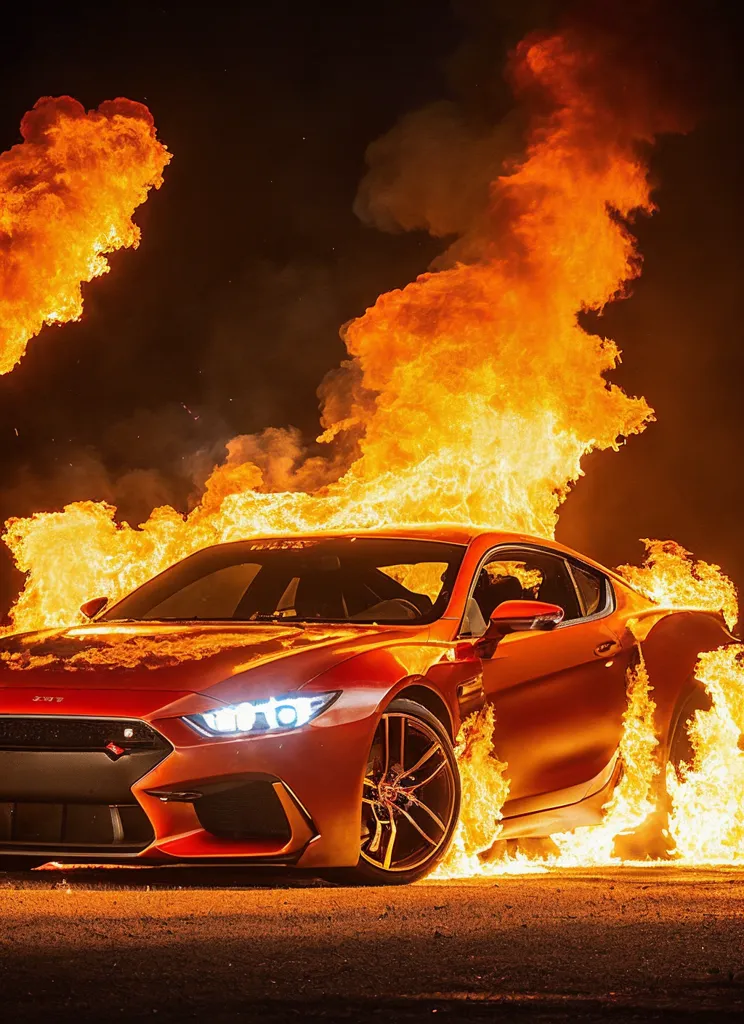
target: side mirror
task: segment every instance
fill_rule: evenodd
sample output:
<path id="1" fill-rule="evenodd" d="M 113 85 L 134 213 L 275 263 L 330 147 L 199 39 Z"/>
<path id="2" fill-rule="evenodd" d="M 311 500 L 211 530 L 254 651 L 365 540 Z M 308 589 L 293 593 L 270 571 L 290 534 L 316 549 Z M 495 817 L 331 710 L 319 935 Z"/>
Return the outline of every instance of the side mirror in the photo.
<path id="1" fill-rule="evenodd" d="M 489 625 L 485 633 L 478 642 L 478 652 L 481 657 L 491 657 L 497 644 L 510 633 L 533 630 L 551 630 L 564 619 L 564 610 L 559 606 L 548 602 L 519 600 L 507 600 L 498 605 L 491 614 Z"/>
<path id="2" fill-rule="evenodd" d="M 84 603 L 80 606 L 80 610 L 87 619 L 92 620 L 108 605 L 109 597 L 98 597 Z"/>

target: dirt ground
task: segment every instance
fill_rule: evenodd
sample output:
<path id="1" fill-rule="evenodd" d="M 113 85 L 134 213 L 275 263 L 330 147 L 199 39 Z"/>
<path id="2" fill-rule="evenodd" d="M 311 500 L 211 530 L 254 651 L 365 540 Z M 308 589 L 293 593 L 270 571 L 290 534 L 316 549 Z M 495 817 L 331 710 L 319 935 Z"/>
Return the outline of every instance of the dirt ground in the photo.
<path id="1" fill-rule="evenodd" d="M 726 869 L 686 870 L 666 867 L 563 871 L 468 882 L 425 883 L 405 888 L 355 889 L 190 869 L 79 869 L 0 875 L 0 1019 L 7 1022 L 173 1020 L 340 1021 L 653 1021 L 744 1020 L 744 873 Z"/>

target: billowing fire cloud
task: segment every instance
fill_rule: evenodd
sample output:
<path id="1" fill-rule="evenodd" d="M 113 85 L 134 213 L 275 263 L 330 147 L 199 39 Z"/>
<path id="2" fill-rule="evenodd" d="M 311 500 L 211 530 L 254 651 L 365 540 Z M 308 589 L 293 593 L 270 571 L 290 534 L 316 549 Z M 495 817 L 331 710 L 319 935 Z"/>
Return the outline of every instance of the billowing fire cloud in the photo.
<path id="1" fill-rule="evenodd" d="M 517 94 L 532 112 L 524 157 L 492 182 L 488 203 L 468 238 L 469 261 L 423 276 L 400 291 L 389 292 L 346 329 L 345 340 L 352 359 L 326 385 L 322 426 L 334 454 L 302 466 L 300 490 L 274 492 L 260 465 L 231 457 L 211 477 L 202 503 L 186 518 L 169 508 L 157 509 L 140 530 L 115 523 L 115 509 L 89 501 L 10 523 L 5 537 L 29 581 L 13 613 L 16 629 L 75 621 L 80 603 L 99 593 L 115 598 L 189 552 L 208 543 L 262 533 L 370 526 L 387 522 L 469 522 L 549 536 L 554 532 L 558 507 L 581 472 L 581 457 L 593 449 L 611 448 L 646 425 L 652 414 L 644 399 L 630 397 L 606 379 L 620 357 L 614 343 L 582 330 L 576 312 L 602 309 L 640 271 L 628 220 L 636 211 L 652 211 L 646 167 L 638 150 L 673 122 L 639 101 L 635 71 L 608 84 L 609 56 L 595 39 L 590 45 L 576 33 L 530 38 L 515 51 L 510 72 Z M 338 452 L 352 452 L 351 464 L 339 477 Z"/>
<path id="2" fill-rule="evenodd" d="M 86 113 L 79 101 L 66 96 L 41 98 L 24 117 L 20 128 L 24 141 L 0 156 L 0 374 L 9 373 L 23 356 L 28 342 L 44 325 L 77 320 L 82 314 L 81 284 L 109 271 L 105 255 L 119 248 L 138 246 L 140 232 L 131 220 L 134 210 L 144 202 L 151 187 L 160 188 L 163 169 L 171 156 L 157 139 L 151 114 L 145 105 L 122 98 L 102 103 L 97 110 Z"/>

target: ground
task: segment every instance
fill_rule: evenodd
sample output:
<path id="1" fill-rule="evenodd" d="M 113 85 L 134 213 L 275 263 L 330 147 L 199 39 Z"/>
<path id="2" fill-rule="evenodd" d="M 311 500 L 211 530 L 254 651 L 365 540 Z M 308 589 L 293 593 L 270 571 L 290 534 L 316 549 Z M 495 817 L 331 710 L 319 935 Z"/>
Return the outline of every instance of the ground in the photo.
<path id="1" fill-rule="evenodd" d="M 744 873 L 723 869 L 629 868 L 565 871 L 462 882 L 429 882 L 405 888 L 353 889 L 271 879 L 191 870 L 59 870 L 0 876 L 0 1018 L 11 1021 L 207 1020 L 212 1024 L 235 1020 L 280 1021 L 532 1021 L 740 1021 L 744 1012 Z"/>

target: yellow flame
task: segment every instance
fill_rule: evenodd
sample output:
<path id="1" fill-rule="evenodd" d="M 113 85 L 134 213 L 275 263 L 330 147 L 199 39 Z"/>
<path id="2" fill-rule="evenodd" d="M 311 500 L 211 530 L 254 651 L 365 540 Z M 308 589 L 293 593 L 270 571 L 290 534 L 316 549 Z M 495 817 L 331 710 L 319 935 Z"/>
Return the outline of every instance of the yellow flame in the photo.
<path id="1" fill-rule="evenodd" d="M 738 617 L 738 600 L 735 586 L 717 565 L 697 560 L 676 541 L 644 540 L 646 548 L 646 560 L 642 566 L 621 566 L 618 570 L 633 587 L 660 605 L 678 608 L 705 609 L 723 613 L 730 629 L 736 624 Z"/>
<path id="2" fill-rule="evenodd" d="M 485 856 L 498 840 L 501 829 L 502 808 L 508 796 L 509 784 L 505 774 L 507 766 L 493 756 L 494 711 L 492 705 L 488 705 L 472 714 L 464 721 L 458 735 L 456 749 L 462 789 L 460 818 L 448 853 L 433 877 L 444 878 L 469 877 L 492 873 L 494 864 L 503 861 L 497 855 L 491 858 Z"/>
<path id="3" fill-rule="evenodd" d="M 696 669 L 697 678 L 703 683 L 713 702 L 710 710 L 696 712 L 690 731 L 694 757 L 691 765 L 682 767 L 679 778 L 671 764 L 667 770 L 667 783 L 672 799 L 670 829 L 679 857 L 691 862 L 732 862 L 744 859 L 744 750 L 741 743 L 744 730 L 744 645 L 736 644 L 703 654 Z"/>

